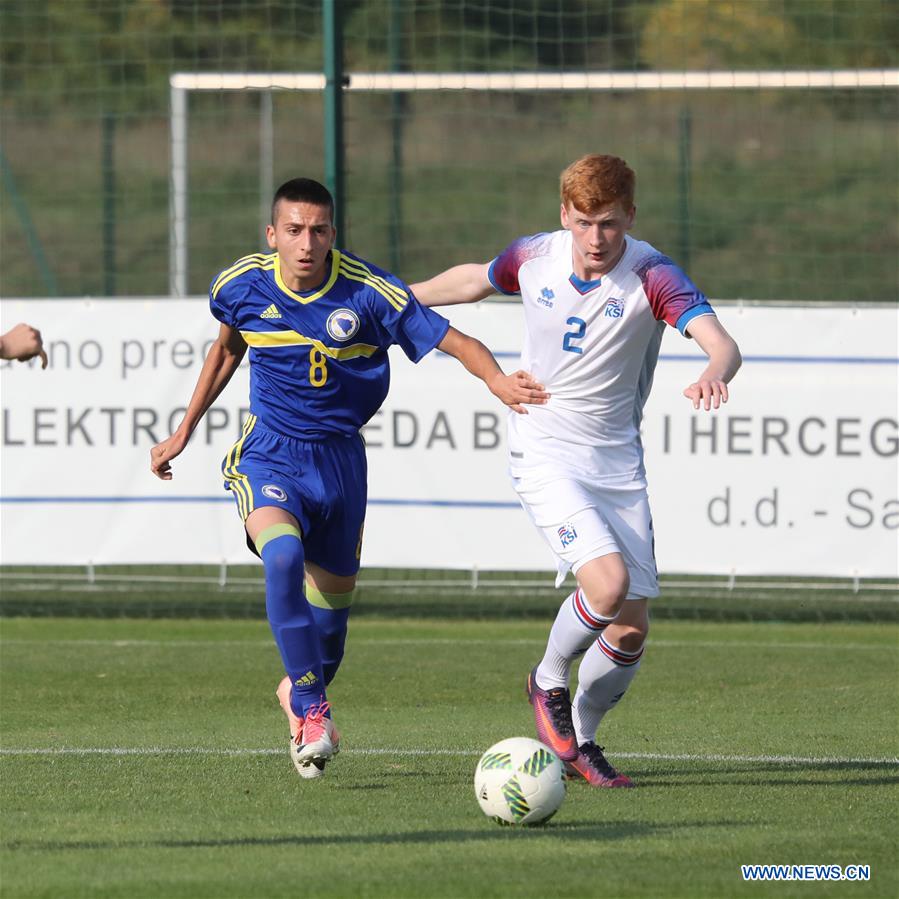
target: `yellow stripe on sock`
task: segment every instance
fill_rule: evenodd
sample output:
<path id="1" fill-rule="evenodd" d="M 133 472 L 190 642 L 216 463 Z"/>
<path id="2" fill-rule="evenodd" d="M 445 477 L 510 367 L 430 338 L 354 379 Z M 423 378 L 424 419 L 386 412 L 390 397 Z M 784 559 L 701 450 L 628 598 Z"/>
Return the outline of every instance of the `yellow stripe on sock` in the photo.
<path id="1" fill-rule="evenodd" d="M 300 530 L 296 527 L 288 523 L 278 523 L 270 526 L 262 530 L 254 541 L 257 551 L 261 555 L 263 549 L 268 542 L 279 537 L 287 535 L 295 536 L 298 540 L 302 539 Z"/>
<path id="2" fill-rule="evenodd" d="M 307 581 L 306 584 L 306 597 L 308 602 L 312 605 L 321 608 L 334 610 L 347 608 L 351 605 L 355 589 L 345 593 L 324 593 Z"/>

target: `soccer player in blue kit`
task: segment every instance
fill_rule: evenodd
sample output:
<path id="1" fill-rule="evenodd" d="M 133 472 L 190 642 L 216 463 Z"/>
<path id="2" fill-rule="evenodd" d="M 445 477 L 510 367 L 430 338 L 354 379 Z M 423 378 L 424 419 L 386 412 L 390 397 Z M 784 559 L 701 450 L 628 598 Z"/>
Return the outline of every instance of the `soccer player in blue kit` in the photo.
<path id="1" fill-rule="evenodd" d="M 220 324 L 219 334 L 206 358 L 184 417 L 174 434 L 151 449 L 151 471 L 163 480 L 172 479 L 171 461 L 182 452 L 194 430 L 250 349 L 250 411 L 240 437 L 223 460 L 222 471 L 245 527 L 248 545 L 261 557 L 265 572 L 267 616 L 287 674 L 276 691 L 289 722 L 291 758 L 301 777 L 318 778 L 339 748 L 339 737 L 325 692 L 343 657 L 350 607 L 360 560 L 367 491 L 367 462 L 360 430 L 383 403 L 389 387 L 388 347 L 396 343 L 414 363 L 436 347 L 457 359 L 513 411 L 526 412 L 521 404 L 545 402 L 543 388 L 522 370 L 506 377 L 484 345 L 451 327 L 445 319 L 420 304 L 403 281 L 351 254 L 334 248 L 333 199 L 323 184 L 302 177 L 283 184 L 275 194 L 267 237 L 272 253 L 247 255 L 219 274 L 210 286 L 210 309 Z"/>

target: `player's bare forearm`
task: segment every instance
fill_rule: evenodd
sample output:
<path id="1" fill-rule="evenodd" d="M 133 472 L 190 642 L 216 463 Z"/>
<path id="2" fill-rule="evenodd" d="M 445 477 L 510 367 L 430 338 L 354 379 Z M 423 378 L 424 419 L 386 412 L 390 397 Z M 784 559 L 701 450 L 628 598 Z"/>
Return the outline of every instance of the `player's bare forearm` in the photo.
<path id="1" fill-rule="evenodd" d="M 521 414 L 528 414 L 523 404 L 544 404 L 550 396 L 539 383 L 527 372 L 518 371 L 510 375 L 505 375 L 490 351 L 478 340 L 450 327 L 438 347 L 442 351 L 458 359 L 472 375 L 484 381 L 490 391 L 513 410 Z"/>
<path id="2" fill-rule="evenodd" d="M 684 395 L 693 402 L 694 409 L 704 408 L 707 412 L 712 408 L 716 409 L 728 401 L 729 395 L 727 386 L 736 374 L 742 363 L 742 358 L 737 344 L 714 316 L 703 316 L 696 319 L 687 326 L 690 336 L 694 338 L 709 358 L 707 366 L 697 379 L 684 390 Z"/>
<path id="3" fill-rule="evenodd" d="M 188 438 L 199 422 L 227 385 L 243 359 L 247 349 L 247 345 L 237 331 L 232 333 L 236 335 L 236 341 L 231 334 L 224 340 L 220 337 L 211 347 L 203 366 L 183 420 L 177 430 L 186 430 Z"/>
<path id="4" fill-rule="evenodd" d="M 25 323 L 19 323 L 0 337 L 0 359 L 12 359 L 20 361 L 27 361 L 37 356 L 41 357 L 41 367 L 46 370 L 48 363 L 48 358 L 44 349 L 40 331 Z"/>
<path id="5" fill-rule="evenodd" d="M 158 477 L 165 480 L 171 479 L 171 461 L 182 452 L 197 425 L 230 380 L 246 353 L 247 345 L 238 331 L 222 325 L 217 339 L 211 346 L 203 365 L 183 419 L 173 434 L 151 449 L 151 471 Z"/>
<path id="6" fill-rule="evenodd" d="M 410 285 L 412 291 L 421 304 L 427 306 L 438 306 L 459 304 L 479 301 L 495 292 L 487 274 L 490 267 L 486 264 L 469 263 L 453 267 L 426 281 Z"/>

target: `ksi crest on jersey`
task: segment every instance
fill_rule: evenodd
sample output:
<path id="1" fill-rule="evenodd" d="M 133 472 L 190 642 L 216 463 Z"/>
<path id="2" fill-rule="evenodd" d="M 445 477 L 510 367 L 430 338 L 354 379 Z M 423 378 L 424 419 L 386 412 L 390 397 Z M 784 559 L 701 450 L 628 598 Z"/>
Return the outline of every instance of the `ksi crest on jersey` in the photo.
<path id="1" fill-rule="evenodd" d="M 604 316 L 617 319 L 622 317 L 624 310 L 624 298 L 610 298 L 607 302 L 604 312 Z"/>

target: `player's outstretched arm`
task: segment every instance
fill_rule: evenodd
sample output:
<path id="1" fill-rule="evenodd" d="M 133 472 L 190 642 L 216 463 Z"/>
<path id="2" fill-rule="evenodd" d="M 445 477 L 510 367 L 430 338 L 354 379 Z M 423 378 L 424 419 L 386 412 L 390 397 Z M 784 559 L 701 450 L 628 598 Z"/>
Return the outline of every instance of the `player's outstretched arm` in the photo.
<path id="1" fill-rule="evenodd" d="M 48 364 L 48 358 L 44 349 L 40 331 L 25 323 L 19 323 L 0 337 L 0 359 L 11 359 L 21 361 L 27 361 L 40 355 L 42 369 L 46 369 Z"/>
<path id="2" fill-rule="evenodd" d="M 179 426 L 171 436 L 151 449 L 151 470 L 159 479 L 168 480 L 172 478 L 171 461 L 182 452 L 195 428 L 209 408 L 225 387 L 245 356 L 247 345 L 239 331 L 222 324 L 217 338 L 207 354 L 186 412 Z"/>
<path id="3" fill-rule="evenodd" d="M 702 406 L 707 412 L 712 408 L 717 409 L 728 400 L 728 390 L 727 386 L 741 366 L 742 359 L 738 346 L 714 315 L 704 315 L 693 319 L 687 326 L 687 332 L 697 343 L 709 358 L 707 366 L 696 381 L 689 385 L 684 391 L 684 396 L 692 401 L 694 409 L 698 409 Z"/>
<path id="4" fill-rule="evenodd" d="M 410 285 L 413 293 L 423 306 L 438 306 L 459 304 L 478 301 L 496 292 L 488 277 L 489 264 L 476 264 L 472 263 L 455 266 L 426 281 Z"/>
<path id="5" fill-rule="evenodd" d="M 520 370 L 510 375 L 505 375 L 488 349 L 478 340 L 450 327 L 438 347 L 442 351 L 458 359 L 470 373 L 484 381 L 491 392 L 512 409 L 521 414 L 528 414 L 523 404 L 545 404 L 549 397 L 543 386 L 536 381 L 531 374 Z"/>

